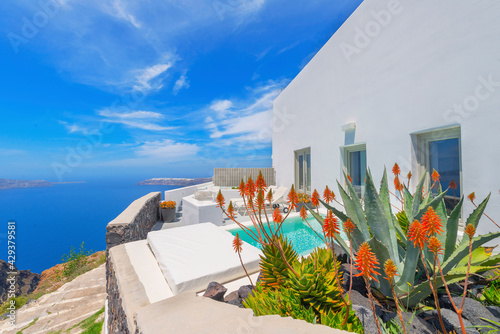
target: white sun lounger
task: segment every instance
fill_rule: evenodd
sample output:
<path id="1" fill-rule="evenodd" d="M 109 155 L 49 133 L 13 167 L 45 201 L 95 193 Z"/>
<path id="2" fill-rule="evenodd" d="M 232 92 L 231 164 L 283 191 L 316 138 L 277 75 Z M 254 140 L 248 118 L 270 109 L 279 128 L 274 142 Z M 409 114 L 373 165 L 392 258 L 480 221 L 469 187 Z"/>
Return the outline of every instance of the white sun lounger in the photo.
<path id="1" fill-rule="evenodd" d="M 147 238 L 148 243 L 174 295 L 186 292 L 198 292 L 204 290 L 210 282 L 215 281 L 222 284 L 246 276 L 238 256 L 232 249 L 233 235 L 211 223 L 203 223 L 166 230 L 150 232 Z M 242 260 L 249 274 L 258 272 L 261 252 L 258 248 L 243 242 Z"/>
<path id="2" fill-rule="evenodd" d="M 281 204 L 285 203 L 284 196 L 288 193 L 289 189 L 289 187 L 279 187 L 277 188 L 269 188 L 271 189 L 273 190 L 273 199 L 271 207 L 274 209 L 275 206 L 279 206 Z M 237 198 L 239 199 L 231 199 L 232 202 L 236 212 L 241 216 L 243 216 L 247 214 L 243 199 L 241 198 Z M 267 192 L 264 194 L 267 195 Z"/>

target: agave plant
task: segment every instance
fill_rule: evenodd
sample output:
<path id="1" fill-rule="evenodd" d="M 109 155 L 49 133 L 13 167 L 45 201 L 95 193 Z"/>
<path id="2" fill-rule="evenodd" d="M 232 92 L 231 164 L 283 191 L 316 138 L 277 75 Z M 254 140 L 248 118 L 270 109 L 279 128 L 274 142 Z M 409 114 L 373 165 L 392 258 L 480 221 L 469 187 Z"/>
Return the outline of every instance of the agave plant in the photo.
<path id="1" fill-rule="evenodd" d="M 414 306 L 433 292 L 428 282 L 418 282 L 423 269 L 423 261 L 431 261 L 434 255 L 426 248 L 423 252 L 423 259 L 421 259 L 419 249 L 408 239 L 406 234 L 409 223 L 421 220 L 428 208 L 432 207 L 442 221 L 444 231 L 437 237 L 443 246 L 443 254 L 439 254 L 439 260 L 442 265 L 445 280 L 450 284 L 462 280 L 466 277 L 467 267 L 462 264 L 467 263 L 469 252 L 469 241 L 464 238 L 458 243 L 458 226 L 464 198 L 460 200 L 448 217 L 444 200 L 448 189 L 443 192 L 440 188 L 435 196 L 431 190 L 424 194 L 425 172 L 420 180 L 413 196 L 405 185 L 399 182 L 402 206 L 402 210 L 393 215 L 386 170 L 384 173 L 378 193 L 370 171 L 366 173 L 366 185 L 363 205 L 349 179 L 345 176 L 346 190 L 338 183 L 339 192 L 342 198 L 345 213 L 324 202 L 320 202 L 344 222 L 351 219 L 355 226 L 351 239 L 352 246 L 356 252 L 363 243 L 367 242 L 381 264 L 391 258 L 401 276 L 394 280 L 395 293 L 408 306 Z M 500 232 L 473 237 L 472 242 L 472 263 L 470 273 L 486 271 L 500 261 L 500 255 L 493 256 L 482 245 L 500 236 Z M 472 213 L 466 221 L 465 225 L 472 224 L 476 229 L 489 199 L 489 195 Z M 387 296 L 392 295 L 391 287 L 385 273 L 381 273 L 382 279 L 372 282 L 372 287 Z M 341 238 L 337 237 L 337 241 L 347 254 L 350 254 L 349 248 Z M 316 212 L 310 209 L 311 213 L 322 225 L 325 219 Z M 432 284 L 438 288 L 444 284 L 439 275 Z"/>

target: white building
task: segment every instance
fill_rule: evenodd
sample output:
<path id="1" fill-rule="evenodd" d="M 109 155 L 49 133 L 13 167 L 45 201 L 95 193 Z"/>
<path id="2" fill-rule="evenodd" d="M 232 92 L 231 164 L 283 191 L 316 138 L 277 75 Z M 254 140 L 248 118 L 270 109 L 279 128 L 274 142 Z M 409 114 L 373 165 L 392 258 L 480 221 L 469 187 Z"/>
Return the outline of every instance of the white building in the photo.
<path id="1" fill-rule="evenodd" d="M 466 195 L 475 191 L 477 204 L 492 192 L 486 213 L 500 222 L 500 0 L 365 0 L 344 24 L 274 102 L 274 113 L 287 114 L 285 127 L 278 127 L 273 135 L 273 166 L 276 171 L 278 187 L 293 184 L 299 189 L 309 193 L 315 188 L 322 192 L 326 184 L 337 192 L 336 180 L 342 180 L 343 169 L 347 171 L 362 191 L 365 167 L 369 166 L 376 182 L 382 177 L 384 166 L 389 170 L 396 161 L 405 176 L 409 170 L 414 174 L 410 188 L 414 187 L 424 168 L 440 171 L 442 184 L 446 188 L 452 179 L 459 186 L 454 195 Z M 485 233 L 499 229 L 483 217 L 479 226 L 478 233 Z M 472 203 L 465 201 L 463 214 L 466 218 L 473 210 Z"/>

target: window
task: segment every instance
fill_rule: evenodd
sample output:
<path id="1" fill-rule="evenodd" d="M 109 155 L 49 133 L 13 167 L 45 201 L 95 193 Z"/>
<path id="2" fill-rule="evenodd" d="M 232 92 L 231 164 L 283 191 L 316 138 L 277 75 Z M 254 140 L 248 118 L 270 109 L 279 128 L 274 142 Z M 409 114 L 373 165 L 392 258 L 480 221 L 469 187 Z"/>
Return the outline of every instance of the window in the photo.
<path id="1" fill-rule="evenodd" d="M 449 187 L 450 189 L 445 197 L 445 202 L 448 213 L 449 214 L 459 201 L 462 193 L 461 182 L 461 152 L 460 127 L 454 127 L 416 134 L 416 156 L 418 163 L 418 174 L 420 178 L 422 174 L 426 169 L 430 174 L 435 169 L 440 175 L 440 183 L 443 190 Z M 436 194 L 439 188 L 435 186 L 432 190 Z"/>
<path id="2" fill-rule="evenodd" d="M 366 144 L 358 144 L 356 145 L 352 145 L 344 146 L 341 152 L 343 152 L 343 162 L 344 172 L 350 176 L 352 185 L 353 185 L 356 192 L 361 199 L 364 196 L 367 166 L 366 151 Z"/>
<path id="3" fill-rule="evenodd" d="M 295 151 L 295 187 L 297 192 L 311 194 L 311 157 L 310 148 L 306 148 L 301 150 Z"/>

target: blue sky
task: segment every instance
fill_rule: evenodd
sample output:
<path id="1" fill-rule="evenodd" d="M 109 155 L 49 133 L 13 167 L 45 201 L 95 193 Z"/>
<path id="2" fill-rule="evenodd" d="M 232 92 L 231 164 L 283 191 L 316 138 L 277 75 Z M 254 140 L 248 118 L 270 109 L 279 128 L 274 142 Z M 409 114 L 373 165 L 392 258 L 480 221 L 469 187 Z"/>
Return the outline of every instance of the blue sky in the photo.
<path id="1" fill-rule="evenodd" d="M 4 14 L 0 23 L 1 86 L 0 101 L 0 178 L 41 179 L 56 181 L 71 181 L 102 177 L 131 177 L 139 179 L 154 177 L 210 177 L 214 167 L 271 167 L 271 146 L 270 129 L 273 100 L 301 70 L 362 1 L 358 0 L 302 0 L 292 1 L 270 0 L 186 0 L 182 1 L 96 0 L 17 0 L 0 2 L 0 10 Z"/>

